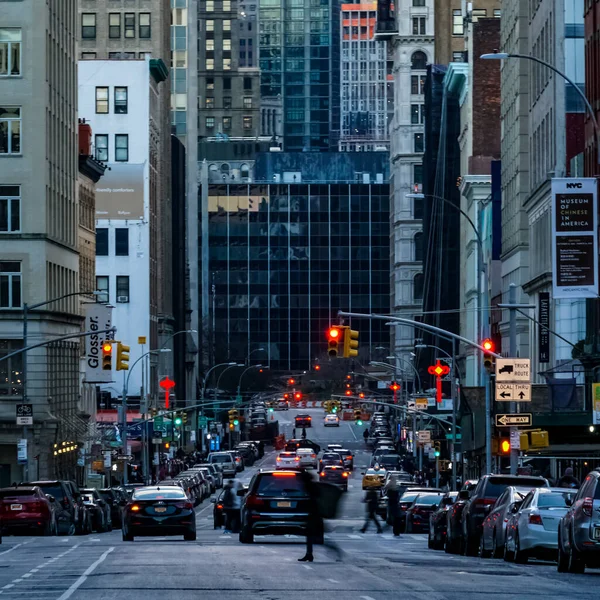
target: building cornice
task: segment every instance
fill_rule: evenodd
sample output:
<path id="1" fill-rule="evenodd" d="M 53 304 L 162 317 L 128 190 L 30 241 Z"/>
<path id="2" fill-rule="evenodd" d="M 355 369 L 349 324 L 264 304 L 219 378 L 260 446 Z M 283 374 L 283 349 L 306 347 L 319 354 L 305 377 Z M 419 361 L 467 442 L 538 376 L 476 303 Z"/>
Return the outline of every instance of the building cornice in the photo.
<path id="1" fill-rule="evenodd" d="M 92 156 L 79 155 L 79 172 L 83 175 L 91 180 L 96 184 L 103 175 L 107 167 L 107 166 L 91 157 Z"/>
<path id="2" fill-rule="evenodd" d="M 157 83 L 161 83 L 167 79 L 169 75 L 169 71 L 166 65 L 163 60 L 159 58 L 160 59 L 150 59 L 150 72 L 154 79 Z"/>

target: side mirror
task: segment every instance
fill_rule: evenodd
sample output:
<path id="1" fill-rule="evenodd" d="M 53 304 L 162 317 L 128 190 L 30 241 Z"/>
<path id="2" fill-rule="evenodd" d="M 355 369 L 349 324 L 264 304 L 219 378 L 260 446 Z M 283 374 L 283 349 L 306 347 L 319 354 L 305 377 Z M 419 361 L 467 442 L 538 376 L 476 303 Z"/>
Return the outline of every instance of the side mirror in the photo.
<path id="1" fill-rule="evenodd" d="M 573 504 L 573 497 L 571 496 L 567 496 L 565 499 L 565 504 L 567 507 L 571 507 Z"/>
<path id="2" fill-rule="evenodd" d="M 510 507 L 509 511 L 511 514 L 515 514 L 518 512 L 520 505 L 521 504 L 513 503 Z"/>
<path id="3" fill-rule="evenodd" d="M 50 503 L 54 503 L 55 501 L 55 497 L 49 494 L 45 495 Z"/>
<path id="4" fill-rule="evenodd" d="M 468 500 L 470 497 L 470 492 L 467 490 L 460 490 L 458 496 L 459 499 L 462 500 Z"/>

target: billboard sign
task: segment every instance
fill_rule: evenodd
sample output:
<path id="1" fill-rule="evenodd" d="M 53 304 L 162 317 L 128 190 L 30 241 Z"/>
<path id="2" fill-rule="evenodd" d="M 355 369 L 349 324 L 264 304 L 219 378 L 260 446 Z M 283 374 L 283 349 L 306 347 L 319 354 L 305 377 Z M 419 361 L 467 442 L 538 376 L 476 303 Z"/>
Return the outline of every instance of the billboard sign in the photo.
<path id="1" fill-rule="evenodd" d="M 539 363 L 550 363 L 550 334 L 549 330 L 550 326 L 550 296 L 549 292 L 540 292 L 539 295 L 538 318 L 539 322 L 538 329 L 538 359 Z"/>
<path id="2" fill-rule="evenodd" d="M 597 187 L 596 180 L 592 178 L 553 178 L 552 183 L 552 222 L 553 298 L 589 298 L 598 296 L 598 250 L 597 227 Z"/>
<path id="3" fill-rule="evenodd" d="M 113 381 L 112 375 L 112 371 L 102 369 L 102 353 L 101 344 L 109 334 L 101 334 L 92 335 L 85 337 L 85 381 L 88 383 L 107 383 Z M 112 308 L 104 304 L 94 303 L 85 304 L 84 331 L 102 331 L 111 327 Z"/>
<path id="4" fill-rule="evenodd" d="M 105 173 L 96 186 L 96 219 L 125 220 L 139 220 L 144 218 L 144 164 L 131 164 L 111 163 Z"/>

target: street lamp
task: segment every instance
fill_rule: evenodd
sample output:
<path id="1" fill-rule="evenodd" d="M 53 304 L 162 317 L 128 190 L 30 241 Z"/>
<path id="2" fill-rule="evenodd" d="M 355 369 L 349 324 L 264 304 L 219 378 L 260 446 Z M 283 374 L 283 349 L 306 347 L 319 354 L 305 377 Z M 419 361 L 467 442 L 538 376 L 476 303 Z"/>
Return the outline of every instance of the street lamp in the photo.
<path id="1" fill-rule="evenodd" d="M 515 53 L 506 53 L 494 52 L 480 55 L 480 59 L 489 60 L 504 60 L 512 58 L 529 60 L 542 65 L 548 68 L 568 82 L 579 95 L 583 101 L 587 111 L 592 121 L 597 140 L 597 161 L 600 165 L 600 128 L 597 121 L 592 107 L 583 90 L 564 73 L 559 70 L 550 63 L 539 58 L 531 55 Z"/>
<path id="2" fill-rule="evenodd" d="M 263 366 L 262 364 L 258 364 L 256 365 L 252 365 L 248 367 L 242 372 L 238 381 L 237 392 L 237 399 L 241 399 L 241 385 L 242 379 L 245 373 L 254 368 L 270 368 L 267 366 Z"/>
<path id="3" fill-rule="evenodd" d="M 260 347 L 251 351 L 246 358 L 245 363 L 246 365 L 250 363 L 250 357 L 254 352 L 265 351 L 265 349 L 264 347 Z"/>
<path id="4" fill-rule="evenodd" d="M 225 373 L 232 368 L 237 367 L 243 367 L 246 365 L 238 363 L 233 363 L 226 367 L 219 375 L 216 382 L 216 394 L 220 388 L 220 381 L 224 373 Z"/>
<path id="5" fill-rule="evenodd" d="M 187 330 L 181 330 L 174 333 L 168 337 L 166 339 L 161 346 L 161 349 L 165 347 L 169 341 L 175 337 L 176 336 L 185 333 L 198 333 L 198 331 L 194 329 L 189 329 Z"/>
<path id="6" fill-rule="evenodd" d="M 159 349 L 151 350 L 144 353 L 132 364 L 127 373 L 127 375 L 124 379 L 124 383 L 122 395 L 122 413 L 121 417 L 122 429 L 122 446 L 125 453 L 127 449 L 127 397 L 129 381 L 133 368 L 146 356 L 152 354 L 172 352 L 170 349 L 161 348 Z M 124 471 L 123 480 L 124 484 L 127 484 L 128 477 L 127 464 L 124 464 Z M 144 458 L 145 463 L 146 449 L 142 447 L 142 451 Z"/>

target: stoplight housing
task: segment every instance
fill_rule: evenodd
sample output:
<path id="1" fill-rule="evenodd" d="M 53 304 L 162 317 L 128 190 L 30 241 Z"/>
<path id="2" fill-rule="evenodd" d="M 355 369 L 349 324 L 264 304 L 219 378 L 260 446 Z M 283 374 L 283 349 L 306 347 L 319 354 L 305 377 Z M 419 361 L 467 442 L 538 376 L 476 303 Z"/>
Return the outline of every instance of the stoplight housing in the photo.
<path id="1" fill-rule="evenodd" d="M 112 370 L 112 341 L 104 341 L 102 344 L 102 370 L 108 370 L 108 371 Z"/>
<path id="2" fill-rule="evenodd" d="M 495 358 L 493 354 L 492 354 L 495 350 L 495 346 L 494 342 L 489 338 L 487 338 L 482 341 L 481 345 L 484 349 L 483 358 L 483 365 L 486 370 L 491 373 L 495 370 Z"/>
<path id="3" fill-rule="evenodd" d="M 359 332 L 351 329 L 349 327 L 344 330 L 344 343 L 343 356 L 346 358 L 352 358 L 358 356 L 358 351 L 359 341 L 358 343 Z"/>
<path id="4" fill-rule="evenodd" d="M 181 426 L 183 421 L 181 416 L 178 412 L 175 416 L 174 421 L 174 425 L 178 427 Z"/>
<path id="5" fill-rule="evenodd" d="M 130 347 L 125 345 L 120 342 L 117 342 L 117 350 L 116 371 L 129 370 L 129 357 Z"/>
<path id="6" fill-rule="evenodd" d="M 505 438 L 500 440 L 500 454 L 505 455 L 509 454 L 511 449 L 510 440 L 507 438 Z"/>
<path id="7" fill-rule="evenodd" d="M 354 408 L 354 416 L 355 424 L 359 426 L 363 425 L 362 416 L 362 411 L 360 408 L 356 408 L 355 410 Z"/>
<path id="8" fill-rule="evenodd" d="M 182 412 L 181 415 L 182 422 L 184 425 L 187 424 L 188 418 L 187 412 Z"/>
<path id="9" fill-rule="evenodd" d="M 441 454 L 441 446 L 440 442 L 434 442 L 434 453 L 436 458 L 438 458 Z"/>
<path id="10" fill-rule="evenodd" d="M 328 337 L 328 355 L 331 357 L 337 357 L 339 352 L 339 344 L 342 339 L 342 329 L 338 327 L 330 327 L 327 333 Z"/>

